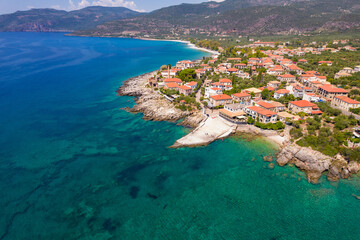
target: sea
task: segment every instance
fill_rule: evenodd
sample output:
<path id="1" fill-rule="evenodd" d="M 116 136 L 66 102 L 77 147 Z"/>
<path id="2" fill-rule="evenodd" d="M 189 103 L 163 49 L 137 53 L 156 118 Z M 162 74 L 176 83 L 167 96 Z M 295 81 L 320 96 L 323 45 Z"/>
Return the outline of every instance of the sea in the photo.
<path id="1" fill-rule="evenodd" d="M 299 240 L 360 239 L 360 202 L 354 195 L 360 196 L 360 179 L 356 177 L 331 184 L 324 175 L 316 186 L 308 183 L 305 174 L 293 166 L 273 167 L 263 160 L 263 156 L 275 155 L 277 151 L 273 144 L 263 139 L 249 136 L 234 136 L 203 147 L 173 149 L 168 147 L 191 130 L 173 123 L 146 121 L 142 119 L 143 115 L 125 112 L 122 108 L 134 106 L 134 97 L 116 96 L 116 91 L 126 79 L 160 68 L 164 64 L 175 64 L 179 60 L 195 60 L 210 55 L 179 42 L 138 40 L 134 39 L 71 37 L 61 33 L 0 33 L 0 240 L 35 239 L 63 240 L 76 239 L 87 240 L 142 239 L 174 240 L 181 239 L 235 239 Z"/>

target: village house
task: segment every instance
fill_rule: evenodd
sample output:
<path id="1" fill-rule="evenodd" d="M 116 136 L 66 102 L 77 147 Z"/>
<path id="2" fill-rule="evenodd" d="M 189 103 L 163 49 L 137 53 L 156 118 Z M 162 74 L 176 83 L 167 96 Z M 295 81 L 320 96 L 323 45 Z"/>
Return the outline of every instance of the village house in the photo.
<path id="1" fill-rule="evenodd" d="M 177 62 L 176 66 L 177 68 L 181 68 L 182 70 L 184 69 L 191 68 L 195 66 L 194 62 L 188 60 L 185 60 Z"/>
<path id="2" fill-rule="evenodd" d="M 243 106 L 240 104 L 226 104 L 225 106 L 224 104 L 224 109 L 220 109 L 219 112 L 219 116 L 231 122 L 239 124 L 240 123 L 244 123 L 244 125 L 247 121 L 246 113 L 243 110 Z"/>
<path id="3" fill-rule="evenodd" d="M 255 47 L 275 47 L 275 42 L 254 42 L 253 45 Z"/>
<path id="4" fill-rule="evenodd" d="M 285 110 L 285 105 L 282 104 L 282 103 L 275 101 L 269 101 L 270 104 L 274 106 L 275 106 L 274 112 L 278 112 L 277 113 Z"/>
<path id="5" fill-rule="evenodd" d="M 308 101 L 304 100 L 301 100 L 297 101 L 293 101 L 289 102 L 288 109 L 294 113 L 297 113 L 302 112 L 310 114 L 314 111 L 318 110 L 318 109 L 317 105 Z"/>
<path id="6" fill-rule="evenodd" d="M 225 94 L 218 94 L 220 95 L 216 95 L 210 96 L 210 101 L 213 106 L 218 106 L 222 105 L 229 104 L 232 102 L 232 97 L 229 96 Z"/>
<path id="7" fill-rule="evenodd" d="M 291 72 L 292 71 L 297 72 L 295 73 L 300 75 L 303 71 L 302 69 L 297 66 L 293 64 L 292 65 L 286 66 L 286 69 Z"/>
<path id="8" fill-rule="evenodd" d="M 178 85 L 182 85 L 182 80 L 178 78 L 168 78 L 163 81 L 165 84 L 168 83 L 177 83 Z"/>
<path id="9" fill-rule="evenodd" d="M 262 108 L 257 106 L 251 106 L 246 108 L 245 107 L 245 112 L 254 119 L 262 123 L 276 123 L 277 121 L 277 115 L 276 113 Z"/>
<path id="10" fill-rule="evenodd" d="M 236 74 L 239 70 L 236 68 L 231 68 L 227 69 L 227 74 L 234 74 L 232 73 Z"/>
<path id="11" fill-rule="evenodd" d="M 203 76 L 205 75 L 206 71 L 205 69 L 197 69 L 195 70 L 197 78 L 199 79 Z"/>
<path id="12" fill-rule="evenodd" d="M 171 78 L 176 76 L 179 71 L 181 71 L 181 69 L 168 69 L 170 70 L 165 70 L 161 72 L 161 76 L 164 78 Z"/>
<path id="13" fill-rule="evenodd" d="M 279 87 L 281 84 L 281 82 L 277 81 L 271 81 L 266 85 L 269 87 L 271 87 L 275 89 L 279 88 Z"/>
<path id="14" fill-rule="evenodd" d="M 331 103 L 332 105 L 348 111 L 351 108 L 360 108 L 360 102 L 357 101 L 350 98 L 346 96 L 336 96 L 332 99 Z"/>
<path id="15" fill-rule="evenodd" d="M 245 89 L 242 91 L 249 94 L 253 93 L 255 98 L 260 97 L 261 95 L 261 93 L 262 91 L 256 88 L 247 88 L 249 89 Z"/>
<path id="16" fill-rule="evenodd" d="M 197 85 L 197 82 L 193 81 L 186 83 L 185 85 L 192 88 L 192 90 L 196 89 Z"/>
<path id="17" fill-rule="evenodd" d="M 251 95 L 247 93 L 243 93 L 245 92 L 241 93 L 236 93 L 231 95 L 234 101 L 237 102 L 245 104 L 249 105 L 248 104 L 250 103 L 251 99 Z"/>
<path id="18" fill-rule="evenodd" d="M 255 106 L 262 107 L 260 108 L 266 109 L 270 111 L 275 111 L 275 108 L 277 108 L 273 105 L 267 102 L 263 101 L 260 101 L 256 103 Z"/>
<path id="19" fill-rule="evenodd" d="M 289 113 L 285 112 L 279 112 L 278 114 L 277 112 L 279 120 L 283 122 L 285 122 L 289 120 L 298 120 L 300 119 L 299 116 L 293 115 Z"/>
<path id="20" fill-rule="evenodd" d="M 192 92 L 192 88 L 188 86 L 184 85 L 183 86 L 179 86 L 178 89 L 180 94 L 182 94 L 186 96 L 191 94 Z"/>
<path id="21" fill-rule="evenodd" d="M 287 81 L 285 82 L 291 83 L 296 82 L 296 77 L 290 74 L 281 74 L 283 75 L 279 75 L 277 78 L 279 81 L 283 82 Z"/>
<path id="22" fill-rule="evenodd" d="M 267 71 L 268 74 L 271 75 L 277 76 L 283 74 L 284 70 L 280 65 L 275 65 L 275 66 Z"/>
<path id="23" fill-rule="evenodd" d="M 276 99 L 278 99 L 287 95 L 291 92 L 290 91 L 286 89 L 280 89 L 276 91 L 275 90 L 274 97 Z"/>
<path id="24" fill-rule="evenodd" d="M 169 83 L 165 83 L 164 89 L 173 90 L 178 90 L 179 84 L 175 82 L 167 82 Z"/>
<path id="25" fill-rule="evenodd" d="M 231 86 L 232 85 L 232 81 L 229 79 L 223 78 L 225 79 L 220 79 L 219 82 L 221 85 L 227 86 Z"/>
<path id="26" fill-rule="evenodd" d="M 320 96 L 314 93 L 304 93 L 303 97 L 303 101 L 304 100 L 311 102 L 319 102 L 320 100 Z"/>
<path id="27" fill-rule="evenodd" d="M 350 77 L 353 75 L 345 72 L 339 71 L 341 72 L 336 73 L 334 78 L 336 79 L 344 77 Z"/>
<path id="28" fill-rule="evenodd" d="M 318 63 L 319 65 L 323 65 L 324 64 L 328 66 L 332 66 L 332 61 L 319 61 Z"/>
<path id="29" fill-rule="evenodd" d="M 322 96 L 329 99 L 333 99 L 336 96 L 347 96 L 348 92 L 347 90 L 340 88 L 338 88 L 332 85 L 324 85 L 319 87 L 318 93 Z"/>
<path id="30" fill-rule="evenodd" d="M 222 94 L 222 89 L 217 87 L 207 87 L 205 88 L 205 92 L 204 96 L 205 98 L 209 98 L 210 96 Z"/>

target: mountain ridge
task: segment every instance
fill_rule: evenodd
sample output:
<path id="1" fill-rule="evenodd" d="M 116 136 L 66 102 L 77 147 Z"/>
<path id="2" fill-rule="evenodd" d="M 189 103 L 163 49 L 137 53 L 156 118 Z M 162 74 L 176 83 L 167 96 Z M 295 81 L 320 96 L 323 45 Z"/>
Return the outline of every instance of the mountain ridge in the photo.
<path id="1" fill-rule="evenodd" d="M 37 32 L 50 31 L 72 31 L 89 29 L 94 28 L 98 25 L 111 21 L 126 18 L 138 16 L 143 14 L 123 7 L 110 7 L 92 6 L 77 10 L 70 11 L 51 9 L 52 8 L 36 9 L 32 9 L 25 11 L 19 11 L 9 14 L 0 15 L 0 31 L 33 31 Z"/>

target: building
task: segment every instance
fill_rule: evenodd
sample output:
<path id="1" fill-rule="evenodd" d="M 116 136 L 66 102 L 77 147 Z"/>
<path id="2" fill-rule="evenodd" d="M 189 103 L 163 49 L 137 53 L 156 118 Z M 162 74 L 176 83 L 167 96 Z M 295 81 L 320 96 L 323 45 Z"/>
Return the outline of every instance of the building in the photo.
<path id="1" fill-rule="evenodd" d="M 291 92 L 290 91 L 286 89 L 280 89 L 276 91 L 275 90 L 274 97 L 276 99 L 278 99 L 287 95 Z"/>
<path id="2" fill-rule="evenodd" d="M 322 96 L 329 99 L 333 99 L 336 96 L 347 96 L 348 92 L 347 90 L 340 88 L 338 88 L 332 85 L 326 84 L 327 85 L 320 86 L 318 90 L 318 93 Z"/>
<path id="3" fill-rule="evenodd" d="M 220 79 L 219 82 L 221 85 L 227 86 L 231 86 L 232 85 L 232 81 L 229 79 Z"/>
<path id="4" fill-rule="evenodd" d="M 275 42 L 254 42 L 253 45 L 255 47 L 275 47 Z"/>
<path id="5" fill-rule="evenodd" d="M 196 89 L 197 85 L 197 82 L 193 81 L 186 83 L 185 85 L 192 88 L 192 90 Z"/>
<path id="6" fill-rule="evenodd" d="M 353 75 L 350 74 L 345 72 L 339 71 L 341 72 L 336 73 L 334 78 L 336 79 L 344 77 L 349 77 Z"/>
<path id="7" fill-rule="evenodd" d="M 311 102 L 319 102 L 320 100 L 320 96 L 314 93 L 304 93 L 303 97 L 303 101 L 304 100 Z"/>
<path id="8" fill-rule="evenodd" d="M 261 95 L 261 93 L 262 91 L 256 88 L 247 88 L 249 89 L 245 89 L 242 91 L 249 94 L 253 93 L 255 97 L 260 97 Z"/>
<path id="9" fill-rule="evenodd" d="M 270 104 L 276 107 L 274 108 L 276 109 L 272 110 L 278 113 L 279 112 L 281 112 L 285 110 L 285 105 L 282 104 L 282 103 L 274 101 L 269 101 Z"/>
<path id="10" fill-rule="evenodd" d="M 281 82 L 277 81 L 271 81 L 266 85 L 269 87 L 271 87 L 275 89 L 279 88 L 279 87 L 281 84 Z"/>
<path id="11" fill-rule="evenodd" d="M 334 106 L 338 107 L 342 109 L 349 110 L 351 108 L 360 108 L 360 102 L 357 101 L 350 98 L 346 96 L 336 96 L 332 99 L 331 104 Z"/>
<path id="12" fill-rule="evenodd" d="M 241 93 L 236 93 L 231 95 L 233 100 L 237 102 L 245 104 L 249 104 L 251 100 L 251 95 L 247 93 L 243 93 L 245 92 Z"/>
<path id="13" fill-rule="evenodd" d="M 262 123 L 276 123 L 277 121 L 277 115 L 276 113 L 262 108 L 257 106 L 253 106 L 245 108 L 245 112 L 254 119 Z"/>
<path id="14" fill-rule="evenodd" d="M 283 122 L 285 122 L 289 120 L 299 120 L 299 116 L 296 116 L 286 112 L 279 112 L 278 114 L 277 112 L 279 120 Z"/>
<path id="15" fill-rule="evenodd" d="M 179 83 L 173 82 L 168 82 L 170 83 L 165 83 L 164 89 L 173 90 L 178 90 L 179 85 L 177 84 Z"/>
<path id="16" fill-rule="evenodd" d="M 304 112 L 305 113 L 311 114 L 313 110 L 314 111 L 319 109 L 318 108 L 317 105 L 308 101 L 304 100 L 298 100 L 300 101 L 295 101 L 289 102 L 288 109 L 294 113 Z"/>
<path id="17" fill-rule="evenodd" d="M 168 78 L 163 81 L 165 84 L 168 83 L 177 83 L 178 85 L 182 85 L 182 80 L 178 78 Z"/>
<path id="18" fill-rule="evenodd" d="M 297 72 L 295 73 L 300 75 L 303 71 L 302 69 L 297 66 L 293 64 L 291 65 L 290 65 L 285 68 L 289 69 L 287 70 L 291 72 L 292 71 Z"/>
<path id="19" fill-rule="evenodd" d="M 256 107 L 257 106 L 270 111 L 275 111 L 275 108 L 277 108 L 273 105 L 267 102 L 263 101 L 260 101 L 256 103 Z"/>
<path id="20" fill-rule="evenodd" d="M 204 96 L 205 98 L 209 98 L 210 96 L 222 94 L 222 89 L 217 87 L 207 87 L 205 88 L 205 92 Z"/>
<path id="21" fill-rule="evenodd" d="M 191 94 L 192 92 L 192 88 L 188 86 L 184 85 L 183 86 L 179 86 L 178 89 L 180 94 L 182 94 L 186 96 Z"/>
<path id="22" fill-rule="evenodd" d="M 220 109 L 219 112 L 219 116 L 231 122 L 239 124 L 242 123 L 244 124 L 247 123 L 247 119 L 246 114 L 243 110 L 243 105 L 239 104 L 226 104 L 224 107 L 224 109 Z"/>
<path id="23" fill-rule="evenodd" d="M 222 105 L 229 104 L 232 102 L 232 97 L 229 96 L 225 94 L 218 94 L 220 95 L 216 95 L 210 96 L 210 101 L 213 106 L 218 106 Z"/>
<path id="24" fill-rule="evenodd" d="M 290 74 L 284 74 L 280 75 L 276 78 L 280 81 L 283 82 L 285 81 L 289 83 L 296 82 L 296 77 Z"/>

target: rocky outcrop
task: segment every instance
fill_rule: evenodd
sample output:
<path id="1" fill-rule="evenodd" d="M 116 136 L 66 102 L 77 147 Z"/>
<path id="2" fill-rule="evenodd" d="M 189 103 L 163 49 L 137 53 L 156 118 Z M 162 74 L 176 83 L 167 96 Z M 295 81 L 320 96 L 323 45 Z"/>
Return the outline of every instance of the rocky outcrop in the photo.
<path id="1" fill-rule="evenodd" d="M 195 127 L 204 119 L 199 111 L 188 112 L 190 111 L 183 111 L 177 108 L 166 99 L 162 95 L 151 88 L 147 86 L 148 79 L 156 74 L 156 72 L 150 72 L 127 80 L 123 84 L 117 91 L 118 95 L 123 96 L 135 96 L 136 105 L 131 108 L 125 108 L 127 111 L 136 113 L 141 112 L 144 114 L 144 120 L 165 121 L 176 121 L 181 119 L 185 120 L 179 124 L 188 126 Z"/>
<path id="2" fill-rule="evenodd" d="M 359 172 L 360 168 L 358 163 L 354 162 L 349 163 L 339 154 L 332 158 L 310 148 L 301 147 L 295 144 L 289 144 L 280 150 L 277 159 L 277 165 L 283 166 L 289 163 L 293 163 L 297 167 L 302 170 L 306 172 L 309 182 L 316 184 L 324 172 L 328 170 L 327 179 L 331 181 L 337 181 L 341 178 L 347 178 Z"/>

